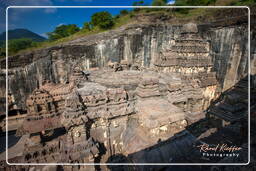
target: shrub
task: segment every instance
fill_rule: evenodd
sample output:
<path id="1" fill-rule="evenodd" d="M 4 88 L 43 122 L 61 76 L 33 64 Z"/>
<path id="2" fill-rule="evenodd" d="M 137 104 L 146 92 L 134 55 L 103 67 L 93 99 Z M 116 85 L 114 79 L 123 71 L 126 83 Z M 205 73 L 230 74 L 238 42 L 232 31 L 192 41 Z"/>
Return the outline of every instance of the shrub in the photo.
<path id="1" fill-rule="evenodd" d="M 11 53 L 15 53 L 19 51 L 20 50 L 25 49 L 29 47 L 32 47 L 33 46 L 33 42 L 32 39 L 25 38 L 21 38 L 19 39 L 13 39 L 8 41 L 8 51 Z"/>
<path id="2" fill-rule="evenodd" d="M 176 0 L 175 2 L 175 6 L 189 6 L 188 2 L 183 0 Z M 183 14 L 188 14 L 189 10 L 188 8 L 175 8 L 175 12 L 176 11 Z"/>
<path id="3" fill-rule="evenodd" d="M 83 30 L 84 29 L 89 31 L 92 30 L 93 27 L 91 23 L 89 22 L 85 22 L 83 26 Z"/>
<path id="4" fill-rule="evenodd" d="M 92 25 L 94 26 L 98 26 L 103 29 L 107 29 L 111 28 L 114 24 L 114 21 L 112 16 L 109 12 L 103 11 L 104 12 L 99 12 L 92 15 L 91 20 Z"/>
<path id="5" fill-rule="evenodd" d="M 133 1 L 133 6 L 139 6 L 144 4 L 144 1 L 135 1 L 134 3 Z"/>
<path id="6" fill-rule="evenodd" d="M 38 46 L 39 43 L 37 42 L 33 42 L 33 40 L 28 38 L 20 38 L 18 39 L 12 39 L 8 41 L 8 49 L 9 55 L 11 55 L 19 51 L 27 48 L 34 47 Z M 5 54 L 6 49 L 6 45 L 5 41 L 4 41 L 0 43 L 0 57 L 5 57 L 6 53 Z"/>
<path id="7" fill-rule="evenodd" d="M 119 14 L 115 16 L 114 19 L 116 19 L 120 18 L 120 15 Z"/>
<path id="8" fill-rule="evenodd" d="M 55 40 L 65 37 L 69 36 L 79 31 L 80 29 L 74 24 L 70 24 L 68 25 L 63 25 L 56 27 L 54 31 L 49 33 L 47 33 L 47 34 L 49 38 L 49 40 Z"/>
<path id="9" fill-rule="evenodd" d="M 133 6 L 140 6 L 144 4 L 144 1 L 135 1 L 134 3 L 133 1 Z M 135 8 L 134 10 L 135 12 L 140 11 L 140 8 Z"/>
<path id="10" fill-rule="evenodd" d="M 136 15 L 132 14 L 134 13 L 130 13 L 129 17 L 132 18 Z"/>
<path id="11" fill-rule="evenodd" d="M 152 5 L 153 6 L 165 6 L 167 4 L 167 0 L 153 0 Z"/>
<path id="12" fill-rule="evenodd" d="M 121 10 L 120 13 L 122 16 L 125 15 L 127 15 L 129 12 L 126 10 Z"/>
<path id="13" fill-rule="evenodd" d="M 0 42 L 0 58 L 1 58 L 6 56 L 5 49 L 5 42 Z"/>

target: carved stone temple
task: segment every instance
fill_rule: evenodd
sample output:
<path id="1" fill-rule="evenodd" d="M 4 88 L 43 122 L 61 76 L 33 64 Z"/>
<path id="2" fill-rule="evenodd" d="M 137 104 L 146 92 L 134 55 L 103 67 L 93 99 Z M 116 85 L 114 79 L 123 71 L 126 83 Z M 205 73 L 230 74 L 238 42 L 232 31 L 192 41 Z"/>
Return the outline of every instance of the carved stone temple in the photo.
<path id="1" fill-rule="evenodd" d="M 143 65 L 143 61 L 135 61 L 123 56 L 118 60 L 103 61 L 97 58 L 90 61 L 68 63 L 70 70 L 62 70 L 60 75 L 58 69 L 51 71 L 62 76 L 59 80 L 44 76 L 27 97 L 25 103 L 25 114 L 21 115 L 11 116 L 9 120 L 9 130 L 16 130 L 16 136 L 20 138 L 14 146 L 9 147 L 9 162 L 18 163 L 105 163 L 143 163 L 196 162 L 200 161 L 205 162 L 217 160 L 201 156 L 194 146 L 204 142 L 210 144 L 215 141 L 224 142 L 238 142 L 239 135 L 245 127 L 247 112 L 246 103 L 238 100 L 246 97 L 246 80 L 241 81 L 222 96 L 219 83 L 216 76 L 211 48 L 211 41 L 201 35 L 196 24 L 188 23 L 179 28 L 178 33 L 170 39 L 168 46 L 161 48 L 157 54 L 152 57 L 150 66 Z M 120 168 L 113 166 L 84 166 L 53 166 L 53 169 L 78 170 L 119 170 Z M 65 65 L 59 52 L 69 53 L 64 50 L 55 51 L 52 55 L 54 65 L 59 66 L 55 61 L 61 61 Z M 12 166 L 11 169 L 41 169 L 51 169 L 47 166 Z M 236 130 L 235 135 L 226 139 L 215 135 L 220 131 L 228 132 Z M 9 111 L 17 110 L 14 106 L 13 95 L 10 95 Z M 152 166 L 136 166 L 136 170 L 154 170 Z M 94 66 L 95 59 L 104 64 L 103 66 Z M 128 166 L 123 170 L 128 170 L 133 167 Z M 233 128 L 234 120 L 237 127 Z M 3 123 L 2 130 L 7 126 Z M 80 53 L 76 48 L 74 53 Z M 7 168 L 3 163 L 1 168 Z M 245 132 L 242 136 L 245 140 Z"/>

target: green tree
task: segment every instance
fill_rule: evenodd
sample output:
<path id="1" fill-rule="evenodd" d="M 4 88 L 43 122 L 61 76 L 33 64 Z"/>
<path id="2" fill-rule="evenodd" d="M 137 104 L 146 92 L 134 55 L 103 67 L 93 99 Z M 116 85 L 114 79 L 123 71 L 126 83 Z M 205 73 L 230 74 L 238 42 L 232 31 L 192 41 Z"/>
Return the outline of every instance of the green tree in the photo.
<path id="1" fill-rule="evenodd" d="M 101 12 L 99 12 L 92 15 L 91 20 L 92 25 L 94 26 L 98 26 L 103 29 L 107 29 L 111 28 L 114 24 L 114 21 L 112 16 L 109 12 L 105 11 Z"/>
<path id="2" fill-rule="evenodd" d="M 167 0 L 153 0 L 152 5 L 153 6 L 163 6 L 167 5 Z"/>
<path id="3" fill-rule="evenodd" d="M 114 15 L 114 20 L 118 19 L 119 17 L 120 19 L 120 15 L 119 14 L 115 16 Z"/>
<path id="4" fill-rule="evenodd" d="M 69 36 L 79 31 L 80 29 L 74 24 L 70 24 L 68 25 L 63 25 L 56 27 L 54 31 L 49 33 L 47 33 L 47 34 L 49 38 L 49 40 L 55 40 L 65 37 Z"/>
<path id="5" fill-rule="evenodd" d="M 199 6 L 197 5 L 205 6 L 211 4 L 215 4 L 216 0 L 176 0 L 175 3 L 176 6 Z"/>
<path id="6" fill-rule="evenodd" d="M 1 58 L 6 56 L 5 49 L 6 51 L 5 46 L 5 41 L 2 42 L 1 40 L 0 45 L 0 58 Z"/>
<path id="7" fill-rule="evenodd" d="M 133 6 L 142 6 L 144 3 L 144 1 L 135 1 L 134 3 L 133 1 Z M 139 11 L 141 9 L 139 8 L 135 8 L 134 11 Z"/>
<path id="8" fill-rule="evenodd" d="M 133 18 L 135 16 L 133 12 L 132 11 L 129 15 L 130 18 Z"/>
<path id="9" fill-rule="evenodd" d="M 67 30 L 68 36 L 73 34 L 81 30 L 80 29 L 79 27 L 78 27 L 74 24 L 69 24 L 71 25 L 67 25 Z"/>
<path id="10" fill-rule="evenodd" d="M 13 39 L 8 41 L 8 49 L 9 53 L 15 53 L 19 51 L 20 50 L 28 48 L 33 46 L 33 42 L 32 39 L 25 38 L 21 38 L 19 39 Z"/>
<path id="11" fill-rule="evenodd" d="M 189 6 L 189 4 L 188 0 L 176 0 L 175 2 L 175 6 Z M 180 13 L 187 14 L 189 11 L 189 9 L 187 8 L 176 8 L 175 11 Z"/>
<path id="12" fill-rule="evenodd" d="M 83 29 L 91 31 L 89 30 L 93 30 L 91 29 L 93 28 L 91 23 L 89 22 L 85 22 L 83 26 Z"/>
<path id="13" fill-rule="evenodd" d="M 120 12 L 120 16 L 121 14 L 123 16 L 128 14 L 129 12 L 126 10 L 121 10 Z"/>
<path id="14" fill-rule="evenodd" d="M 133 1 L 133 6 L 139 6 L 144 4 L 144 1 L 135 1 L 134 3 Z"/>

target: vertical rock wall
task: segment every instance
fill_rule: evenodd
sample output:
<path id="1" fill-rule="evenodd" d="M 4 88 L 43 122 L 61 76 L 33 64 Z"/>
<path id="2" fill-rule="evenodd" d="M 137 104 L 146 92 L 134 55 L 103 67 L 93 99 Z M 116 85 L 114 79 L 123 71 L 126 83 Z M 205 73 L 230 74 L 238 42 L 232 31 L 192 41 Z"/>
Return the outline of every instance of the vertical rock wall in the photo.
<path id="1" fill-rule="evenodd" d="M 121 62 L 122 58 L 145 67 L 151 67 L 154 59 L 160 51 L 171 46 L 173 39 L 175 39 L 180 31 L 180 26 L 164 25 L 148 25 L 129 28 L 115 33 L 115 31 L 104 33 L 109 36 L 100 38 L 100 34 L 95 36 L 95 38 L 99 37 L 97 41 L 91 40 L 89 44 L 82 41 L 76 44 L 72 43 L 60 47 L 56 47 L 46 50 L 44 49 L 43 53 L 39 50 L 23 56 L 24 61 L 30 61 L 25 65 L 17 60 L 13 60 L 9 62 L 9 93 L 14 96 L 14 100 L 18 107 L 24 107 L 26 97 L 45 79 L 58 83 L 59 82 L 63 83 L 67 81 L 71 70 L 74 65 L 78 64 L 84 69 L 96 67 L 102 67 L 106 65 L 109 60 Z M 211 49 L 214 65 L 214 70 L 217 74 L 217 79 L 224 90 L 230 87 L 243 77 L 247 75 L 248 66 L 247 65 L 247 50 L 248 46 L 247 42 L 247 28 L 243 26 L 236 26 L 232 27 L 210 28 L 205 31 L 199 30 L 203 36 L 210 40 Z M 0 92 L 1 96 L 5 96 L 5 71 L 2 68 L 0 78 Z M 1 61 L 1 67 L 5 69 L 4 61 Z M 251 48 L 255 50 L 255 42 Z M 47 54 L 44 58 L 39 56 Z"/>
<path id="2" fill-rule="evenodd" d="M 243 27 L 239 26 L 240 27 L 218 28 L 211 31 L 210 34 L 211 46 L 212 54 L 214 62 L 214 69 L 217 73 L 217 78 L 221 84 L 223 88 L 223 92 L 232 86 L 242 78 L 246 76 L 248 72 L 248 34 L 247 27 Z"/>

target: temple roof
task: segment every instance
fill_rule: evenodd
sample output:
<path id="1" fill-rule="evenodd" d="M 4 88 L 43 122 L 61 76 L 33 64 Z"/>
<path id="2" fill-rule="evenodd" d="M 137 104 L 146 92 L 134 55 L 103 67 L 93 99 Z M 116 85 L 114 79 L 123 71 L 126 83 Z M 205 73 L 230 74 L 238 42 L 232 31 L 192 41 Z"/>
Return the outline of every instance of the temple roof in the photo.
<path id="1" fill-rule="evenodd" d="M 194 23 L 190 23 L 183 25 L 182 29 L 182 33 L 197 33 L 198 31 L 197 25 Z"/>

